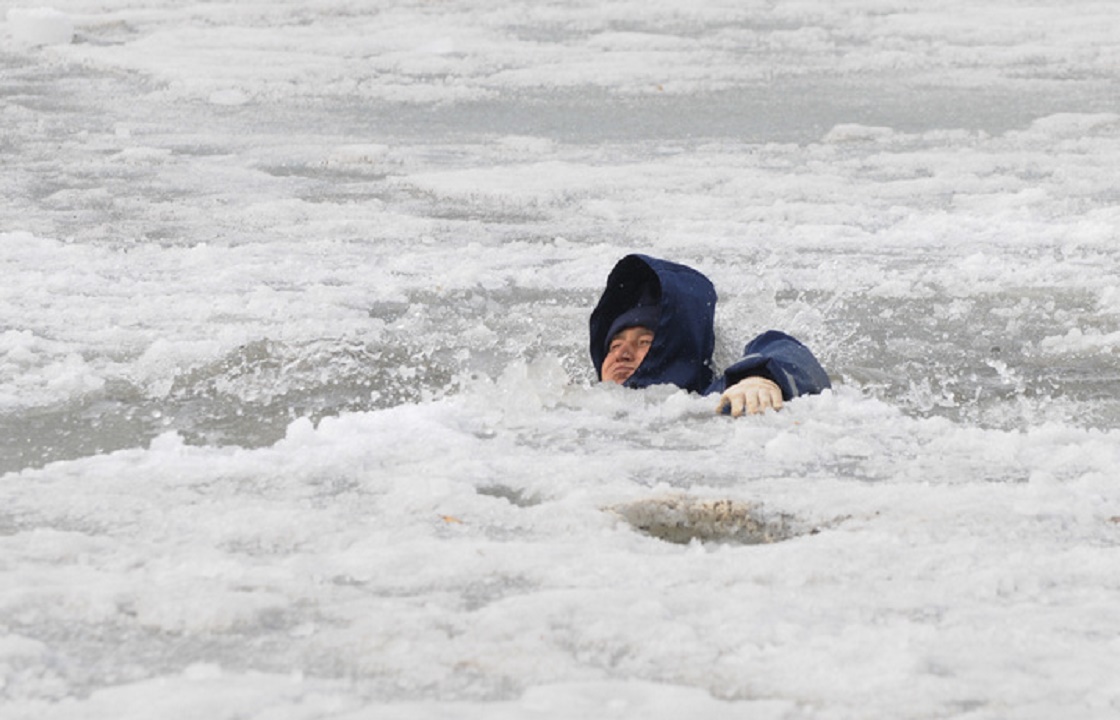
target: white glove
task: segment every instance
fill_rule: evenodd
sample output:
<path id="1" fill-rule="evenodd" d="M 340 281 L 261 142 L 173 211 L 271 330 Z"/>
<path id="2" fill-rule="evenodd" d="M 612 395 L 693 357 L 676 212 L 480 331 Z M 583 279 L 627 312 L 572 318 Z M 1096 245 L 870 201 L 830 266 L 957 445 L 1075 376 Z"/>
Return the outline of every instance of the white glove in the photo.
<path id="1" fill-rule="evenodd" d="M 744 410 L 751 415 L 761 413 L 768 409 L 780 410 L 782 406 L 782 394 L 778 385 L 769 379 L 757 376 L 753 376 L 744 379 L 726 390 L 721 396 L 716 412 L 721 413 L 730 405 L 732 417 L 738 417 L 744 414 Z"/>

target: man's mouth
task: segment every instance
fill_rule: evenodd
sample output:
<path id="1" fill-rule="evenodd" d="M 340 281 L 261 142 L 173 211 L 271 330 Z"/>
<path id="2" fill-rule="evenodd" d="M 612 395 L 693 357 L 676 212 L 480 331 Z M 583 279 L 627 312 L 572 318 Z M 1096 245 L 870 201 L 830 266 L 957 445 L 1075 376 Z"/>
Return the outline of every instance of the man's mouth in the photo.
<path id="1" fill-rule="evenodd" d="M 620 366 L 613 369 L 611 375 L 613 379 L 620 382 L 626 379 L 633 374 L 636 368 L 628 366 Z"/>

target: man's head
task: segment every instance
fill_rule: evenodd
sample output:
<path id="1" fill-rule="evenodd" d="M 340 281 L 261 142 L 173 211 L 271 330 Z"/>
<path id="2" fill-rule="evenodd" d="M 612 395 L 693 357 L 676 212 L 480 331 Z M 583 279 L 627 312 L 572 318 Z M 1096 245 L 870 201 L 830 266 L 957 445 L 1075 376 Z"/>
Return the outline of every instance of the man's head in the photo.
<path id="1" fill-rule="evenodd" d="M 637 388 L 658 384 L 672 384 L 698 393 L 710 385 L 712 376 L 710 360 L 714 345 L 713 319 L 716 296 L 710 281 L 700 273 L 689 267 L 644 255 L 628 255 L 619 261 L 608 276 L 606 286 L 589 320 L 591 358 L 599 379 Z M 608 362 L 612 342 L 622 331 L 634 327 L 648 328 L 647 343 L 644 348 L 630 350 L 630 356 Z M 648 318 L 635 318 L 634 313 L 650 313 Z"/>

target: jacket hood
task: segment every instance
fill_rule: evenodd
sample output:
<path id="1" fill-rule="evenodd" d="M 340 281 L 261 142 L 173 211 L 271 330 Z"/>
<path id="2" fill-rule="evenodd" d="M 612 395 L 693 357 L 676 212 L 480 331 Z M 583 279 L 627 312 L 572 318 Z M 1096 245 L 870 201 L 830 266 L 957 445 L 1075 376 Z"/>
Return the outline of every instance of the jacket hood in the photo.
<path id="1" fill-rule="evenodd" d="M 667 383 L 695 392 L 703 392 L 712 382 L 711 356 L 714 350 L 714 314 L 717 297 L 714 287 L 706 276 L 690 267 L 643 255 L 628 255 L 619 261 L 609 275 L 606 287 L 590 319 L 590 352 L 597 376 L 601 381 L 609 330 L 618 318 L 653 297 L 659 310 L 652 346 L 638 369 L 624 384 L 636 388 Z"/>

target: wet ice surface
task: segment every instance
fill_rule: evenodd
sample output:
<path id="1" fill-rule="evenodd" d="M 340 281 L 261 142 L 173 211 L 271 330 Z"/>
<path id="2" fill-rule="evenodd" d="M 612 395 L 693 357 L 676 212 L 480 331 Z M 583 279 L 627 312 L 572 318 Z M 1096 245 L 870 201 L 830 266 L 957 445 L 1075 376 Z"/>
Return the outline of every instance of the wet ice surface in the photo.
<path id="1" fill-rule="evenodd" d="M 135 8 L 109 1 L 96 9 L 58 4 L 76 26 L 72 45 L 0 45 L 0 191 L 0 700 L 13 717 L 187 717 L 682 717 L 1112 716 L 1118 709 L 1117 461 L 1117 162 L 1120 146 L 1113 8 L 1103 4 L 889 7 L 868 3 L 763 6 L 438 4 L 320 3 Z M 836 392 L 791 403 L 781 414 L 736 421 L 711 414 L 712 401 L 661 388 L 638 393 L 593 386 L 585 345 L 587 315 L 613 262 L 634 249 L 693 264 L 715 280 L 723 364 L 751 334 L 776 326 L 806 340 L 835 379 Z"/>

